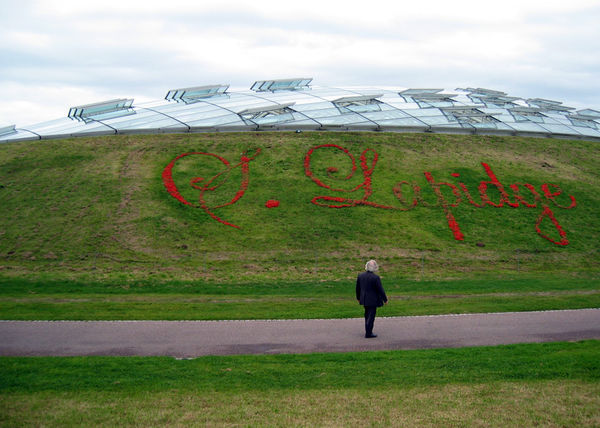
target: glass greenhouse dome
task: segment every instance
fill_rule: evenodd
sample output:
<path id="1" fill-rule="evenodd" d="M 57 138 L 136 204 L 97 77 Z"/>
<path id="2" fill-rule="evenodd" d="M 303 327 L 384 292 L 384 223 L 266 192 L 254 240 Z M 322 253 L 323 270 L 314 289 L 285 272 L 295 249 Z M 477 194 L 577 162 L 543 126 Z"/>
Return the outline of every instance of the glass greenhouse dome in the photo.
<path id="1" fill-rule="evenodd" d="M 72 107 L 64 118 L 24 127 L 8 126 L 0 127 L 0 142 L 101 135 L 233 131 L 285 131 L 316 130 L 418 132 L 556 137 L 593 140 L 600 140 L 600 111 L 589 109 L 578 110 L 565 106 L 561 102 L 539 98 L 527 99 L 510 96 L 500 91 L 481 88 L 458 88 L 453 90 L 424 88 L 387 88 L 364 87 L 340 88 L 311 86 L 312 78 L 287 79 L 256 81 L 248 91 L 229 91 L 229 85 L 211 85 L 168 90 L 163 100 L 137 104 L 130 97 Z"/>

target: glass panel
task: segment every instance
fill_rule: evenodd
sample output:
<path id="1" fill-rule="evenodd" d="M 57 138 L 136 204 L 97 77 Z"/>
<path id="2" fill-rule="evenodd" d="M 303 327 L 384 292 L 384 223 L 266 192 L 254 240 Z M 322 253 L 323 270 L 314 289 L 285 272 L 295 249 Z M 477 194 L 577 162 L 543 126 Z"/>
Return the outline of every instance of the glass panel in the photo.
<path id="1" fill-rule="evenodd" d="M 108 125 L 121 131 L 137 129 L 153 129 L 176 127 L 187 128 L 185 125 L 173 119 L 161 114 L 154 112 L 141 109 L 137 115 L 124 118 L 120 118 L 104 122 Z"/>
<path id="2" fill-rule="evenodd" d="M 294 114 L 294 116 L 295 120 L 286 124 L 286 127 L 294 128 L 292 127 L 296 126 L 314 126 L 316 130 L 320 125 L 319 123 L 313 120 L 305 118 L 300 115 Z"/>
<path id="3" fill-rule="evenodd" d="M 410 111 L 410 115 L 411 115 L 429 125 L 446 124 L 450 123 L 446 116 L 438 109 L 434 108 L 430 108 L 428 109 L 419 109 Z"/>
<path id="4" fill-rule="evenodd" d="M 318 121 L 323 125 L 341 125 L 358 124 L 362 124 L 368 122 L 362 117 L 356 114 L 351 114 L 341 115 L 325 117 L 319 118 Z"/>
<path id="5" fill-rule="evenodd" d="M 216 110 L 205 111 L 200 114 L 195 114 L 194 112 L 186 113 L 188 114 L 173 115 L 173 117 L 184 122 L 194 121 L 199 120 L 206 120 L 215 119 L 223 116 L 227 116 L 234 115 L 234 113 L 221 109 Z"/>
<path id="6" fill-rule="evenodd" d="M 317 89 L 313 88 L 311 91 L 311 95 L 317 96 L 326 100 L 331 101 L 348 96 L 354 96 L 361 95 L 354 92 L 346 90 L 334 88 L 321 88 Z"/>
<path id="7" fill-rule="evenodd" d="M 309 95 L 307 95 L 303 92 L 289 92 L 286 91 L 282 92 L 278 92 L 263 94 L 261 94 L 261 97 L 267 98 L 273 102 L 281 104 L 294 102 L 296 104 L 301 104 L 314 103 L 318 101 L 318 99 Z"/>
<path id="8" fill-rule="evenodd" d="M 311 111 L 323 110 L 324 109 L 330 109 L 333 107 L 331 103 L 326 101 L 323 101 L 319 102 L 315 102 L 308 104 L 297 104 L 293 106 L 294 111 L 299 111 L 307 113 Z"/>
<path id="9" fill-rule="evenodd" d="M 26 130 L 22 129 L 18 129 L 15 133 L 0 135 L 0 143 L 8 142 L 12 141 L 29 140 L 35 140 L 40 138 L 38 136 Z"/>
<path id="10" fill-rule="evenodd" d="M 544 123 L 545 119 L 542 115 L 533 115 L 531 114 L 525 115 L 517 113 L 513 113 L 514 119 L 514 121 L 519 122 L 525 122 L 530 121 L 536 123 Z"/>
<path id="11" fill-rule="evenodd" d="M 214 104 L 226 109 L 235 111 L 239 111 L 250 108 L 261 106 L 266 106 L 275 104 L 266 100 L 255 98 L 247 98 L 241 99 L 237 98 L 235 99 L 231 99 L 221 102 Z"/>
<path id="12" fill-rule="evenodd" d="M 593 137 L 600 137 L 600 130 L 596 130 L 591 128 L 577 128 L 578 131 L 583 135 Z"/>
<path id="13" fill-rule="evenodd" d="M 65 118 L 55 120 L 28 127 L 31 131 L 46 137 L 69 134 L 68 135 L 79 133 L 83 133 L 84 134 L 92 132 L 92 133 L 106 131 L 108 134 L 115 131 L 101 123 L 93 121 L 86 123 L 84 122 L 66 118 Z"/>
<path id="14" fill-rule="evenodd" d="M 495 125 L 496 129 L 509 131 L 513 131 L 514 129 L 508 124 L 503 123 L 499 122 L 496 122 Z"/>
<path id="15" fill-rule="evenodd" d="M 379 98 L 385 96 L 389 96 L 398 97 L 398 93 L 396 89 L 382 88 L 372 87 L 354 86 L 352 87 L 348 87 L 345 89 L 351 90 L 357 94 L 370 95 L 379 94 Z"/>
<path id="16" fill-rule="evenodd" d="M 340 110 L 343 113 L 352 112 L 359 113 L 376 112 L 381 111 L 381 107 L 377 104 L 368 104 L 364 105 L 350 105 L 345 107 L 341 107 Z"/>
<path id="17" fill-rule="evenodd" d="M 369 112 L 363 113 L 363 116 L 375 121 L 384 120 L 401 118 L 405 118 L 410 117 L 405 113 L 398 110 L 385 110 L 383 111 Z"/>
<path id="18" fill-rule="evenodd" d="M 462 124 L 457 122 L 448 123 L 443 123 L 439 122 L 441 123 L 431 123 L 432 130 L 437 128 L 442 129 L 448 129 L 453 128 L 460 129 L 467 128 L 474 129 L 471 125 L 463 123 Z"/>
<path id="19" fill-rule="evenodd" d="M 582 135 L 574 129 L 568 126 L 563 125 L 545 124 L 544 123 L 544 128 L 548 129 L 550 132 L 558 134 L 575 135 Z"/>
<path id="20" fill-rule="evenodd" d="M 192 120 L 185 122 L 191 127 L 213 127 L 227 124 L 246 125 L 238 115 L 230 114 L 218 116 L 215 117 L 196 120 Z"/>
<path id="21" fill-rule="evenodd" d="M 453 101 L 448 101 L 441 100 L 437 101 L 417 101 L 417 105 L 418 104 L 420 108 L 439 107 L 451 107 L 455 105 Z"/>
<path id="22" fill-rule="evenodd" d="M 418 119 L 407 117 L 409 118 L 385 119 L 380 119 L 375 121 L 382 127 L 389 126 L 399 126 L 414 127 L 427 128 L 426 124 L 422 122 L 417 120 Z"/>
<path id="23" fill-rule="evenodd" d="M 497 110 L 487 109 L 486 108 L 485 113 L 488 114 L 498 120 L 505 123 L 509 122 L 511 123 L 515 122 L 514 117 L 506 110 L 501 109 Z"/>
<path id="24" fill-rule="evenodd" d="M 560 115 L 545 113 L 544 119 L 544 123 L 547 124 L 558 125 L 562 124 L 571 125 L 570 123 L 562 114 Z"/>
<path id="25" fill-rule="evenodd" d="M 485 122 L 481 123 L 470 123 L 468 124 L 478 129 L 497 129 L 497 125 L 496 122 Z"/>
<path id="26" fill-rule="evenodd" d="M 303 111 L 301 112 L 312 118 L 314 118 L 318 120 L 318 121 L 322 121 L 319 119 L 323 117 L 342 116 L 337 108 L 332 107 L 330 108 L 317 110 Z"/>
<path id="27" fill-rule="evenodd" d="M 395 107 L 402 110 L 411 110 L 420 109 L 419 105 L 417 103 L 413 102 L 407 102 L 405 101 L 401 98 L 385 98 L 384 101 L 385 103 Z"/>
<path id="28" fill-rule="evenodd" d="M 510 123 L 510 126 L 514 129 L 521 132 L 546 133 L 548 133 L 548 130 L 547 130 L 543 127 L 536 124 L 532 122 L 513 122 L 515 123 Z"/>
<path id="29" fill-rule="evenodd" d="M 166 105 L 157 106 L 152 108 L 152 110 L 163 113 L 173 116 L 195 114 L 202 114 L 206 111 L 219 110 L 223 111 L 223 109 L 214 105 L 200 101 L 194 104 L 174 103 L 170 103 Z"/>

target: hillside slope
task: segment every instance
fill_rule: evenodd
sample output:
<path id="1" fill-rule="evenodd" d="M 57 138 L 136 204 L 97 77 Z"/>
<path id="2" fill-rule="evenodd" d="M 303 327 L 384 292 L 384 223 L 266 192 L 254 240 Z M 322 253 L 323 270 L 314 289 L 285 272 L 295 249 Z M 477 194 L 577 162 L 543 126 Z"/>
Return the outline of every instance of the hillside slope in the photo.
<path id="1" fill-rule="evenodd" d="M 595 142 L 498 137 L 368 133 L 240 133 L 97 137 L 9 144 L 0 145 L 0 267 L 2 275 L 112 278 L 207 279 L 216 281 L 295 280 L 311 277 L 330 279 L 352 277 L 368 257 L 377 258 L 388 275 L 411 277 L 422 275 L 444 278 L 491 273 L 598 273 L 600 146 Z"/>

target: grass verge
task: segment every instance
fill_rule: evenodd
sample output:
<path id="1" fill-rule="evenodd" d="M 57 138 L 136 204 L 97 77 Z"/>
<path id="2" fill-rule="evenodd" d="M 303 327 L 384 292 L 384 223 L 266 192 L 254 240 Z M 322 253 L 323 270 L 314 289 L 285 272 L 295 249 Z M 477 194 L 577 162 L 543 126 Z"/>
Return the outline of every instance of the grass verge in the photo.
<path id="1" fill-rule="evenodd" d="M 328 281 L 312 283 L 286 282 L 221 284 L 193 282 L 86 283 L 49 281 L 41 282 L 22 279 L 0 279 L 0 318 L 19 320 L 130 320 L 138 319 L 165 320 L 274 319 L 343 318 L 361 316 L 355 299 L 353 281 Z M 419 281 L 389 278 L 383 279 L 391 303 L 381 310 L 381 315 L 390 316 L 571 309 L 600 307 L 600 279 L 585 277 L 556 277 L 550 278 L 524 277 L 500 280 L 484 278 L 449 281 Z"/>
<path id="2" fill-rule="evenodd" d="M 0 358 L 0 424 L 9 426 L 47 425 L 51 426 L 98 425 L 146 426 L 150 425 L 193 426 L 211 425 L 228 426 L 355 426 L 362 424 L 374 426 L 425 425 L 528 425 L 593 426 L 600 421 L 600 341 L 584 341 L 573 343 L 551 343 L 451 349 L 334 354 L 204 357 L 198 359 L 87 357 L 63 358 Z"/>

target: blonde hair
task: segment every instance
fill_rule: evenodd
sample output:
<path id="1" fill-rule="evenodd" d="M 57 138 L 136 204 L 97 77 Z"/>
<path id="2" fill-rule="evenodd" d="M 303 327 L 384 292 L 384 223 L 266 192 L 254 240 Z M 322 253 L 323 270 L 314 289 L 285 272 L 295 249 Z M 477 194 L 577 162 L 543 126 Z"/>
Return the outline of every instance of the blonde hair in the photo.
<path id="1" fill-rule="evenodd" d="M 377 262 L 374 260 L 370 260 L 366 263 L 365 268 L 365 270 L 371 272 L 373 272 L 378 271 L 379 268 Z"/>

